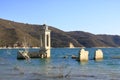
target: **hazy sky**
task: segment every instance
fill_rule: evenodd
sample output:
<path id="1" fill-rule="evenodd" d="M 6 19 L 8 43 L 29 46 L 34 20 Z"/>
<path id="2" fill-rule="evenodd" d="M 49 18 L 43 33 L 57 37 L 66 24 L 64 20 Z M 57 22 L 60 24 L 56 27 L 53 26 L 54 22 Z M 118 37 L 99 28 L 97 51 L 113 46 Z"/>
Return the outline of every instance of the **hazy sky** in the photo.
<path id="1" fill-rule="evenodd" d="M 97 34 L 114 34 L 120 35 L 120 0 L 0 0 L 0 18 L 6 19 L 18 22 L 28 23 L 33 24 L 43 24 L 45 23 L 51 26 L 53 26 L 62 30 L 67 31 L 75 31 L 75 30 L 79 31 L 83 31 L 92 33 Z"/>

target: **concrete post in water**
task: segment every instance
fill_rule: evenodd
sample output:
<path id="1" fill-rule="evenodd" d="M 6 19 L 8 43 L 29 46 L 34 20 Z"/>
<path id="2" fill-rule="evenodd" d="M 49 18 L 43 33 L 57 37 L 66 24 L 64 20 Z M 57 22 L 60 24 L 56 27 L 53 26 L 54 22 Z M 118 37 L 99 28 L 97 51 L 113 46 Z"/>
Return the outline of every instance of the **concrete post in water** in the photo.
<path id="1" fill-rule="evenodd" d="M 101 49 L 99 49 L 95 51 L 94 59 L 97 60 L 102 60 L 103 58 L 103 53 Z"/>
<path id="2" fill-rule="evenodd" d="M 50 36 L 51 30 L 49 30 L 47 25 L 45 24 L 43 24 L 42 28 L 43 26 L 43 28 L 40 33 L 40 45 L 41 51 L 42 49 L 45 53 L 43 54 L 46 54 L 46 58 L 49 58 L 50 56 L 50 54 L 51 50 L 50 52 L 51 46 L 51 34 Z"/>
<path id="3" fill-rule="evenodd" d="M 79 53 L 79 60 L 82 61 L 88 61 L 89 58 L 88 57 L 89 52 L 84 50 L 85 49 L 81 49 Z"/>

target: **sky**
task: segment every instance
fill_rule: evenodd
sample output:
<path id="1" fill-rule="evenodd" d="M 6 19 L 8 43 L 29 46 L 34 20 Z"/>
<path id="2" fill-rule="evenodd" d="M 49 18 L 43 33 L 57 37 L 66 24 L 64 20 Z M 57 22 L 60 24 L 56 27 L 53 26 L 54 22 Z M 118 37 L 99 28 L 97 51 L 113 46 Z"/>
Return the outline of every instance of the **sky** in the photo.
<path id="1" fill-rule="evenodd" d="M 0 0 L 0 18 L 10 20 L 17 22 L 27 23 L 31 24 L 35 24 L 40 25 L 45 23 L 46 24 L 62 30 L 65 31 L 82 31 L 89 32 L 95 34 L 105 34 L 120 35 L 120 0 Z"/>

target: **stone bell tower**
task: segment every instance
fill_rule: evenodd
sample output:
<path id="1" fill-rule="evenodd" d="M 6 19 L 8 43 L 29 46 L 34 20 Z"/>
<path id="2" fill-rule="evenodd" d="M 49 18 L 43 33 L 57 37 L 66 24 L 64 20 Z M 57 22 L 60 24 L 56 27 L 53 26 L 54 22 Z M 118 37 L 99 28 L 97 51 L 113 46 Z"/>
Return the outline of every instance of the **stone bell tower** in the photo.
<path id="1" fill-rule="evenodd" d="M 45 50 L 46 58 L 49 58 L 50 56 L 50 55 L 51 49 L 50 51 L 51 47 L 51 34 L 50 36 L 51 30 L 49 30 L 47 25 L 45 24 L 43 24 L 42 27 L 42 29 L 40 33 L 40 48 L 44 50 Z"/>

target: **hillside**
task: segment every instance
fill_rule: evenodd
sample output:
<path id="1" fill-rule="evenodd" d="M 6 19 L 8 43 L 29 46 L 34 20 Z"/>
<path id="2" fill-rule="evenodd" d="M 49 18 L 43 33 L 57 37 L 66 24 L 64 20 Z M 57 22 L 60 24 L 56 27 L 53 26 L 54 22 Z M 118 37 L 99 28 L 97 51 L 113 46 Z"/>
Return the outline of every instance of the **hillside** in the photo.
<path id="1" fill-rule="evenodd" d="M 71 32 L 66 33 L 75 39 L 81 44 L 86 47 L 119 47 L 120 45 L 120 36 L 114 35 L 95 35 L 87 32 L 79 31 L 75 31 Z"/>
<path id="2" fill-rule="evenodd" d="M 0 20 L 0 46 L 12 46 L 16 43 L 20 44 L 21 45 L 24 40 L 25 36 L 26 37 L 30 46 L 38 46 L 39 48 L 39 40 L 40 36 L 39 35 L 42 25 L 37 25 L 27 24 L 15 22 L 7 20 L 1 19 Z M 52 40 L 51 44 L 52 42 L 51 46 L 54 47 L 67 47 L 69 43 L 70 42 L 74 43 L 77 46 L 81 46 L 77 41 L 68 35 L 63 31 L 55 28 L 51 26 L 49 26 L 49 28 L 51 31 L 51 40 Z"/>
<path id="3" fill-rule="evenodd" d="M 120 36 L 114 35 L 95 35 L 87 32 L 79 31 L 65 32 L 54 27 L 50 26 L 49 25 L 49 29 L 51 30 L 51 41 L 52 39 L 51 44 L 52 42 L 51 46 L 54 47 L 67 47 L 69 46 L 69 42 L 71 42 L 77 47 L 119 47 L 120 45 Z M 39 34 L 42 27 L 42 25 L 36 25 L 21 23 L 7 20 L 1 19 L 0 20 L 0 47 L 7 46 L 15 46 L 16 42 L 17 44 L 17 46 L 21 46 L 22 42 L 23 44 L 24 38 L 27 38 L 27 40 L 29 44 L 29 46 L 39 46 L 39 36 L 40 38 Z"/>

